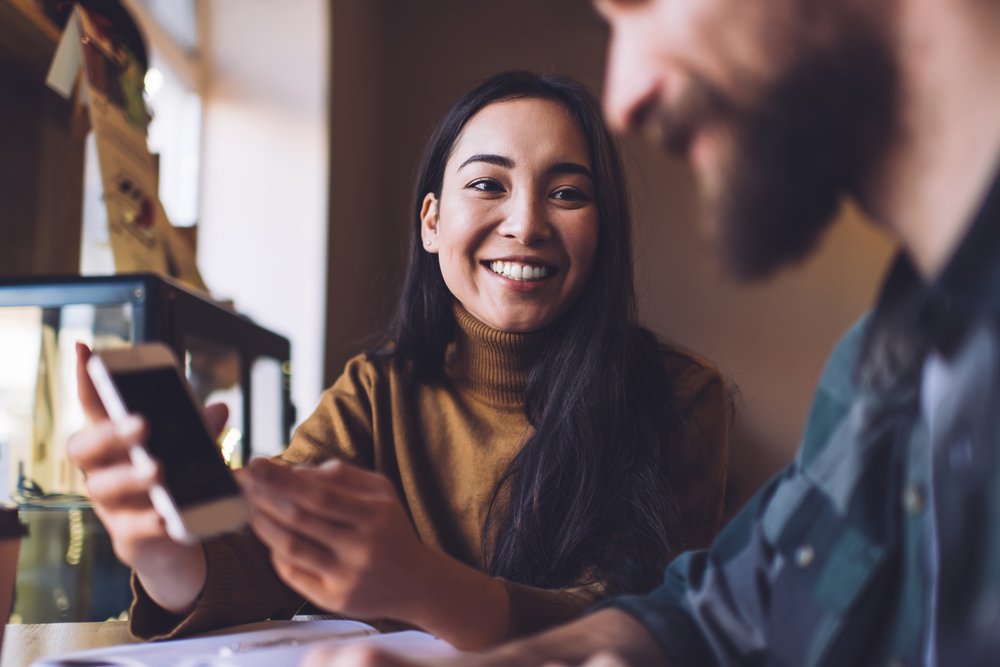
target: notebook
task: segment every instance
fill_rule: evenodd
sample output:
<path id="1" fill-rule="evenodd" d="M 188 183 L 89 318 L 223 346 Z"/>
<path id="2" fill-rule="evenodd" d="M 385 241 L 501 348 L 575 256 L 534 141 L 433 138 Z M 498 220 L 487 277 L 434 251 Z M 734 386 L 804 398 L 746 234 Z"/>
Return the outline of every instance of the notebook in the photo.
<path id="1" fill-rule="evenodd" d="M 232 628 L 186 639 L 94 649 L 45 658 L 32 663 L 32 667 L 261 667 L 277 665 L 295 666 L 311 649 L 321 646 L 361 643 L 374 646 L 386 651 L 412 657 L 429 658 L 457 655 L 458 651 L 448 643 L 422 632 L 412 631 L 383 634 L 365 623 L 342 620 L 317 620 L 313 621 L 271 621 Z"/>

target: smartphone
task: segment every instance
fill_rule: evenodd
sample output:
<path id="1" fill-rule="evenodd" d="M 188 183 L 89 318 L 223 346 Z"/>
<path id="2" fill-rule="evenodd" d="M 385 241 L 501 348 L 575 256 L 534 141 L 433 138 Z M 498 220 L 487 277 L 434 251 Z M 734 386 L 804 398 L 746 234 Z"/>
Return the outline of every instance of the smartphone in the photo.
<path id="1" fill-rule="evenodd" d="M 134 413 L 143 416 L 149 424 L 149 436 L 145 445 L 135 444 L 130 451 L 131 462 L 139 469 L 150 470 L 154 459 L 162 463 L 165 479 L 150 489 L 151 502 L 165 522 L 168 534 L 179 543 L 194 543 L 199 539 L 232 529 L 249 519 L 249 507 L 219 447 L 211 435 L 205 415 L 196 396 L 184 377 L 177 359 L 170 348 L 160 343 L 150 343 L 131 347 L 94 352 L 88 363 L 88 372 L 110 418 L 117 423 Z"/>

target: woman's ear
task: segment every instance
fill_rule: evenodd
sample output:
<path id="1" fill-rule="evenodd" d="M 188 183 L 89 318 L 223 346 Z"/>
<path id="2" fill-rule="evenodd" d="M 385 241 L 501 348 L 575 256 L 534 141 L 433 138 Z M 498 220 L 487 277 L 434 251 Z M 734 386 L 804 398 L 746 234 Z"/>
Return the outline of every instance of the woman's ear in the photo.
<path id="1" fill-rule="evenodd" d="M 438 238 L 438 226 L 439 220 L 438 201 L 433 193 L 427 193 L 423 201 L 421 212 L 421 235 L 425 250 L 431 253 L 438 253 L 438 248 L 437 240 Z"/>

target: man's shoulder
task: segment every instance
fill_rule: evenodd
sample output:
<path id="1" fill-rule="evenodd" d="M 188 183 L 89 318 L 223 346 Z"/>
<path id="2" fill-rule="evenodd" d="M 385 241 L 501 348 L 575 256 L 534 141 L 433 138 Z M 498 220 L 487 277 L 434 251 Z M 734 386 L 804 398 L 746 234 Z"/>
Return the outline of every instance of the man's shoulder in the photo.
<path id="1" fill-rule="evenodd" d="M 845 334 L 837 344 L 829 357 L 819 380 L 807 421 L 799 453 L 800 463 L 807 464 L 825 447 L 833 430 L 847 414 L 858 393 L 858 388 L 855 379 L 855 372 L 870 320 L 870 312 L 861 317 Z"/>

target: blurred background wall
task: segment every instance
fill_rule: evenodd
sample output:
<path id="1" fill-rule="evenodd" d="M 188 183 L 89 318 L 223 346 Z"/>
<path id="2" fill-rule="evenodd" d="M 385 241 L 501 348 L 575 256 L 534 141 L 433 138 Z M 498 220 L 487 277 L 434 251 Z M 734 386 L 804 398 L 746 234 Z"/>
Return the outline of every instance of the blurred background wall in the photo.
<path id="1" fill-rule="evenodd" d="M 302 420 L 313 411 L 323 386 L 322 372 L 327 230 L 328 119 L 330 5 L 324 0 L 210 0 L 200 4 L 201 21 L 200 48 L 204 66 L 200 217 L 198 227 L 198 263 L 203 276 L 216 297 L 233 299 L 240 312 L 292 340 L 292 396 Z"/>
<path id="2" fill-rule="evenodd" d="M 332 77 L 330 105 L 330 208 L 325 383 L 335 380 L 347 359 L 364 347 L 364 337 L 386 322 L 397 295 L 412 214 L 409 210 L 414 172 L 421 149 L 434 124 L 453 101 L 479 79 L 506 69 L 521 68 L 572 75 L 600 93 L 607 31 L 588 3 L 580 0 L 510 0 L 494 5 L 453 0 L 332 0 Z M 892 250 L 890 243 L 848 208 L 814 258 L 762 286 L 741 286 L 723 277 L 698 231 L 699 212 L 692 175 L 683 163 L 663 156 L 638 138 L 624 143 L 636 215 L 637 278 L 643 313 L 648 325 L 664 337 L 693 350 L 717 364 L 737 389 L 738 415 L 731 446 L 731 499 L 736 506 L 794 455 L 815 384 L 826 357 L 842 333 L 871 305 Z"/>

